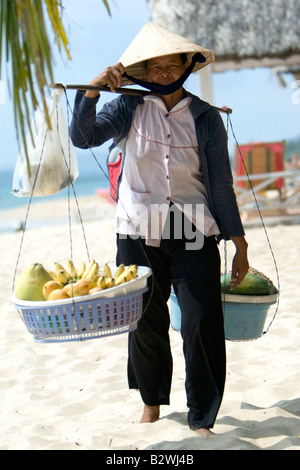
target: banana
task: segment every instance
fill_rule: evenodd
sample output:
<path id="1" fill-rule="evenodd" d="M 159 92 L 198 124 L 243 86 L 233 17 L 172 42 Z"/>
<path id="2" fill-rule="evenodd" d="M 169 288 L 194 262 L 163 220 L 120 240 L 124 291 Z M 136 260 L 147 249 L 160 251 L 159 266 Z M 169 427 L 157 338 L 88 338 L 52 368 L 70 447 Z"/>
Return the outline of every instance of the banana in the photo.
<path id="1" fill-rule="evenodd" d="M 87 275 L 86 279 L 90 279 L 96 282 L 97 282 L 98 279 L 100 274 L 99 270 L 99 266 L 98 263 L 95 262 L 92 266 Z"/>
<path id="2" fill-rule="evenodd" d="M 53 279 L 54 281 L 58 282 L 58 280 L 57 273 L 51 270 L 48 270 L 48 272 Z"/>
<path id="3" fill-rule="evenodd" d="M 128 272 L 126 276 L 124 276 L 121 274 L 115 281 L 115 286 L 118 286 L 131 280 L 132 278 L 133 280 L 132 273 L 133 272 Z"/>
<path id="4" fill-rule="evenodd" d="M 94 258 L 93 260 L 90 261 L 87 266 L 85 271 L 82 276 L 82 278 L 87 278 L 90 270 L 94 264 L 95 262 Z"/>
<path id="5" fill-rule="evenodd" d="M 119 265 L 114 275 L 114 277 L 116 280 L 123 271 L 124 273 L 125 267 L 125 263 L 124 265 L 123 263 Z"/>
<path id="6" fill-rule="evenodd" d="M 66 270 L 63 269 L 58 272 L 57 275 L 58 282 L 64 285 L 67 284 L 70 279 L 70 277 L 66 271 Z"/>
<path id="7" fill-rule="evenodd" d="M 71 278 L 77 278 L 77 271 L 71 259 L 68 259 L 66 262 L 66 268 L 68 273 L 70 274 Z"/>
<path id="8" fill-rule="evenodd" d="M 86 269 L 86 266 L 84 262 L 82 261 L 81 261 L 79 266 L 77 270 L 77 278 L 81 279 Z"/>
<path id="9" fill-rule="evenodd" d="M 97 283 L 97 287 L 104 289 L 106 289 L 106 277 L 104 276 L 100 276 L 98 279 Z"/>
<path id="10" fill-rule="evenodd" d="M 138 269 L 137 265 L 129 265 L 115 280 L 115 284 L 116 286 L 126 282 L 137 277 L 137 273 Z"/>
<path id="11" fill-rule="evenodd" d="M 108 264 L 105 264 L 103 268 L 103 275 L 109 278 L 112 278 L 112 275 L 110 267 L 109 268 Z"/>
<path id="12" fill-rule="evenodd" d="M 71 275 L 70 274 L 60 263 L 56 262 L 54 264 L 57 275 L 59 282 L 65 284 L 71 279 Z"/>
<path id="13" fill-rule="evenodd" d="M 110 277 L 107 277 L 105 278 L 106 282 L 106 288 L 110 288 L 114 286 L 115 286 L 115 281 L 114 279 Z"/>
<path id="14" fill-rule="evenodd" d="M 60 263 L 56 262 L 54 263 L 55 269 L 57 272 L 61 270 L 65 270 L 65 269 Z"/>
<path id="15" fill-rule="evenodd" d="M 118 286 L 126 282 L 127 282 L 126 278 L 121 275 L 115 280 L 115 286 Z"/>
<path id="16" fill-rule="evenodd" d="M 138 265 L 134 264 L 135 265 L 131 265 L 130 268 L 131 268 L 130 270 L 132 273 L 133 278 L 135 279 L 137 277 L 138 273 Z"/>

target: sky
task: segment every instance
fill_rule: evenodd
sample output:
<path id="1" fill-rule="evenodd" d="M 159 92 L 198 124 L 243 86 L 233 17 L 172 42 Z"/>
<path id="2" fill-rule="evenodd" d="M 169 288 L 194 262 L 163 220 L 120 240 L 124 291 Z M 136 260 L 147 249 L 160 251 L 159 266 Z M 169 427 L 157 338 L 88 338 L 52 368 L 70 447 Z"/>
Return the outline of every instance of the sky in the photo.
<path id="1" fill-rule="evenodd" d="M 63 0 L 64 10 L 64 23 L 70 43 L 71 62 L 58 54 L 54 45 L 54 81 L 69 84 L 81 84 L 88 83 L 108 66 L 116 63 L 139 31 L 150 18 L 151 11 L 146 0 L 109 0 L 112 16 L 108 16 L 102 0 Z M 238 70 L 213 75 L 214 105 L 219 106 L 227 105 L 233 109 L 231 120 L 239 145 L 253 142 L 269 142 L 298 138 L 300 134 L 300 82 L 296 83 L 292 75 L 284 75 L 287 87 L 282 87 L 274 74 L 267 68 Z M 14 124 L 12 105 L 8 95 L 6 86 L 3 80 L 0 84 L 0 171 L 14 169 L 19 151 Z M 190 91 L 201 97 L 201 89 L 198 74 L 192 74 L 184 86 Z M 108 93 L 102 93 L 99 106 L 115 97 Z M 234 142 L 230 133 L 229 138 L 229 151 L 234 152 Z M 69 89 L 68 96 L 71 105 L 74 101 L 75 92 Z M 81 154 L 79 150 L 79 166 L 82 167 Z"/>

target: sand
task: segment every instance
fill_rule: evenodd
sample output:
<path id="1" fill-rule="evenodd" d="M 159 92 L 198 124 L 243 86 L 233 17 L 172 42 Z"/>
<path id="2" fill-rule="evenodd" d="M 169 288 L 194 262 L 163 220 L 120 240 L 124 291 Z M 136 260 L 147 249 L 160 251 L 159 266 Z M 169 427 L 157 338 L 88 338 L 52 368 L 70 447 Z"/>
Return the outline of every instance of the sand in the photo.
<path id="1" fill-rule="evenodd" d="M 160 420 L 153 424 L 139 424 L 142 408 L 138 391 L 128 390 L 126 375 L 127 347 L 127 334 L 80 342 L 47 344 L 35 343 L 13 306 L 11 298 L 13 278 L 23 232 L 7 233 L 0 236 L 1 257 L 0 284 L 1 307 L 0 354 L 1 367 L 0 388 L 1 397 L 0 450 L 160 450 L 300 450 L 300 401 L 299 340 L 300 318 L 299 274 L 300 237 L 298 225 L 276 225 L 267 229 L 278 267 L 280 278 L 280 301 L 278 313 L 267 334 L 252 342 L 226 342 L 228 363 L 225 395 L 214 430 L 214 439 L 202 439 L 186 426 L 186 400 L 184 388 L 184 365 L 181 336 L 175 330 L 170 330 L 174 363 L 174 372 L 170 406 L 162 407 Z M 19 270 L 34 262 L 41 262 L 47 265 L 56 260 L 64 260 L 70 256 L 70 241 L 65 200 L 53 203 L 37 204 L 31 208 L 29 221 L 33 224 L 25 233 L 19 260 Z M 85 235 L 90 253 L 100 262 L 115 262 L 114 206 L 96 198 L 82 198 L 80 204 L 84 220 Z M 249 251 L 250 264 L 270 277 L 276 283 L 274 264 L 263 229 L 259 227 L 246 229 Z M 75 260 L 86 259 L 86 249 L 82 229 L 72 211 L 72 248 Z M 1 212 L 1 220 L 22 218 L 25 209 Z M 46 226 L 37 222 L 51 219 L 52 223 Z M 229 242 L 227 250 L 230 260 L 231 246 Z M 271 320 L 274 308 L 267 321 Z"/>

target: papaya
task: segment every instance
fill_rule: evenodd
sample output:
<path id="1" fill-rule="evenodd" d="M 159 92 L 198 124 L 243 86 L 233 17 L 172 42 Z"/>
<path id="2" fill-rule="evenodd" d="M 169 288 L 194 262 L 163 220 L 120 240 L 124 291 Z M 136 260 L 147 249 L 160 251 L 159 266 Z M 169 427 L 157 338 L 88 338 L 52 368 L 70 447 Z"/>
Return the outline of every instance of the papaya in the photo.
<path id="1" fill-rule="evenodd" d="M 248 272 L 241 284 L 232 290 L 230 289 L 231 273 L 225 275 L 221 275 L 221 292 L 223 293 L 241 295 L 251 295 L 255 296 L 266 295 L 272 295 L 278 293 L 277 289 L 269 279 L 260 277 L 262 276 Z"/>

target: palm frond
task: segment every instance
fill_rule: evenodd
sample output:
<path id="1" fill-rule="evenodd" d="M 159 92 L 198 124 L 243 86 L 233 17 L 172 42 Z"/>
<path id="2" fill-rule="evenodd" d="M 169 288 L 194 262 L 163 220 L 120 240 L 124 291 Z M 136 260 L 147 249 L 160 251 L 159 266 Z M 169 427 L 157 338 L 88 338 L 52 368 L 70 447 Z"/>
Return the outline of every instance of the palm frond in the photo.
<path id="1" fill-rule="evenodd" d="M 51 127 L 46 102 L 45 89 L 48 83 L 53 82 L 52 52 L 45 21 L 45 12 L 48 16 L 57 47 L 66 54 L 67 58 L 71 59 L 68 40 L 63 24 L 62 19 L 64 9 L 62 0 L 1 0 L 0 5 L 0 79 L 1 77 L 1 66 L 6 62 L 8 80 L 10 93 L 13 99 L 14 114 L 16 131 L 19 144 L 23 144 L 27 161 L 28 171 L 30 172 L 29 161 L 26 146 L 26 128 L 28 127 L 33 140 L 30 126 L 31 116 L 40 102 L 42 102 L 49 127 Z M 102 0 L 109 14 L 110 8 L 107 0 Z"/>
<path id="2" fill-rule="evenodd" d="M 106 7 L 109 14 L 110 16 L 111 14 L 111 13 L 109 5 L 107 0 L 103 0 L 103 2 Z"/>

